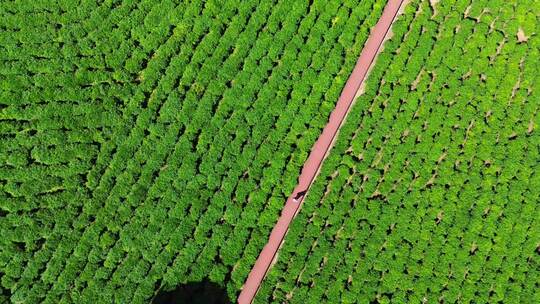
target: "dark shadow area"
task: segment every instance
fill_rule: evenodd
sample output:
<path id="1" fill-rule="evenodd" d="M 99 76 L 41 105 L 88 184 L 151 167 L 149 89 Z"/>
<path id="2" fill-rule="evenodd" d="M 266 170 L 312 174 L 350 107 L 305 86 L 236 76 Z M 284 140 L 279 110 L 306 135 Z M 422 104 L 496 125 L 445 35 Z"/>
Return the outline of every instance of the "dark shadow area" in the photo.
<path id="1" fill-rule="evenodd" d="M 179 285 L 176 289 L 168 291 L 159 290 L 158 293 L 154 298 L 152 302 L 154 304 L 182 304 L 186 303 L 201 304 L 232 304 L 231 300 L 228 297 L 225 288 L 206 279 L 200 282 L 189 282 L 186 284 Z"/>

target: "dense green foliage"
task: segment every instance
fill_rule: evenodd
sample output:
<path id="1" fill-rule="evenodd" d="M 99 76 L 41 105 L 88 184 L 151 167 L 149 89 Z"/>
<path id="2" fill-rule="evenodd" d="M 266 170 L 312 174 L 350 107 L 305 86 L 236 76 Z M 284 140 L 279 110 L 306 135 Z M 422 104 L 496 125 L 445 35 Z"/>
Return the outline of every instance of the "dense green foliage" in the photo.
<path id="1" fill-rule="evenodd" d="M 339 135 L 337 142 L 287 236 L 277 263 L 269 273 L 257 297 L 257 303 L 513 303 L 540 303 L 540 74 L 540 6 L 538 1 L 446 0 L 438 2 L 413 1 L 393 27 L 394 36 L 386 45 L 369 78 L 365 94 L 359 97 Z"/>
<path id="2" fill-rule="evenodd" d="M 39 303 L 146 303 L 160 286 L 172 287 L 179 283 L 206 278 L 226 286 L 230 297 L 235 297 L 270 232 L 311 146 L 324 126 L 373 24 L 377 21 L 386 2 L 377 0 L 307 1 L 217 1 L 129 0 L 85 1 L 65 0 L 57 1 L 0 1 L 0 302 Z"/>

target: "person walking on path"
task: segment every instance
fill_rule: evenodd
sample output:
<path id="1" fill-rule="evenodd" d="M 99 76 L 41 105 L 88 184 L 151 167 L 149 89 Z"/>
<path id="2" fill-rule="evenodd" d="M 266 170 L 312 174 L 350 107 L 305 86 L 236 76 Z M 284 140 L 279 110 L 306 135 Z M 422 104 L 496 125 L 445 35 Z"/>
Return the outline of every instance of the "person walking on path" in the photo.
<path id="1" fill-rule="evenodd" d="M 402 6 L 405 0 L 388 0 L 381 17 L 370 34 L 355 66 L 340 96 L 335 108 L 330 115 L 329 120 L 313 147 L 306 161 L 299 177 L 299 182 L 292 194 L 288 199 L 276 224 L 271 232 L 268 242 L 264 247 L 250 272 L 238 298 L 238 304 L 251 304 L 263 280 L 272 264 L 288 230 L 290 224 L 300 208 L 304 199 L 335 139 L 340 127 L 345 119 L 358 92 L 388 33 L 390 28 Z"/>

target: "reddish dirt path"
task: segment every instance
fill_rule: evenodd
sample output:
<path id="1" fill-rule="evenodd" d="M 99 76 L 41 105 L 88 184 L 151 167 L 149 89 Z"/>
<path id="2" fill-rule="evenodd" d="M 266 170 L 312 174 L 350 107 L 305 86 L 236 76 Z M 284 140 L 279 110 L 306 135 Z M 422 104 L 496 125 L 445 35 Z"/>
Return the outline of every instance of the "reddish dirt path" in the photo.
<path id="1" fill-rule="evenodd" d="M 318 174 L 323 161 L 332 146 L 338 132 L 349 111 L 357 93 L 378 53 L 404 0 L 389 0 L 378 22 L 373 29 L 350 76 L 330 117 L 328 123 L 315 143 L 299 177 L 299 182 L 283 208 L 282 213 L 271 233 L 268 242 L 262 250 L 243 287 L 238 299 L 239 304 L 248 304 L 252 302 L 282 243 L 290 223 L 298 212 L 309 188 Z"/>

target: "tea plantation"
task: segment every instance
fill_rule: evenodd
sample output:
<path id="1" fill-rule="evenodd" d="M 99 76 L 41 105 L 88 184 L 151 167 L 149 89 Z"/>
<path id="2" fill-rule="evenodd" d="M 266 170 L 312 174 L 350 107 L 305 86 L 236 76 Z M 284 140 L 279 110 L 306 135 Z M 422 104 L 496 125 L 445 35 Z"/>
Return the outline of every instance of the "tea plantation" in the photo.
<path id="1" fill-rule="evenodd" d="M 358 98 L 336 144 L 288 233 L 277 263 L 271 270 L 257 296 L 257 303 L 540 303 L 540 70 L 540 4 L 534 1 L 454 1 L 412 1 L 401 18 L 393 26 L 394 35 L 380 55 L 362 96 Z"/>
<path id="2" fill-rule="evenodd" d="M 207 279 L 223 287 L 234 301 L 293 188 L 308 153 L 324 127 L 367 38 L 387 0 L 223 0 L 98 0 L 0 1 L 0 303 L 150 303 L 158 290 Z M 287 236 L 275 263 L 258 293 L 254 303 L 540 303 L 540 2 L 536 0 L 410 0 L 397 22 L 351 112 Z"/>
<path id="3" fill-rule="evenodd" d="M 199 1 L 148 0 L 66 1 L 0 1 L 0 302 L 29 303 L 148 303 L 160 286 L 166 289 L 190 281 L 207 278 L 225 286 L 234 300 L 276 220 L 285 199 L 295 185 L 298 172 L 334 106 L 372 26 L 377 22 L 386 1 Z"/>

